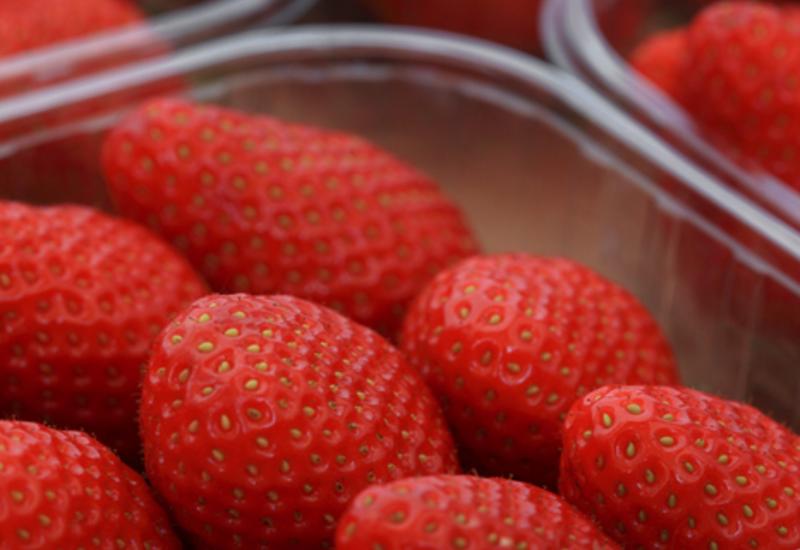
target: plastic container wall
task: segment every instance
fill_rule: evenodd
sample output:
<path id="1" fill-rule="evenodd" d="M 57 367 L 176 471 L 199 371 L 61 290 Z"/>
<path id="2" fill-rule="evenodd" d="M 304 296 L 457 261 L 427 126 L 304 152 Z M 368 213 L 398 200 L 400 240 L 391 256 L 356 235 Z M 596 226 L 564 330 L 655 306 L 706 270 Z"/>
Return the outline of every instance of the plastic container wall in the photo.
<path id="1" fill-rule="evenodd" d="M 800 386 L 800 328 L 795 313 L 800 305 L 800 285 L 786 273 L 800 265 L 800 240 L 778 219 L 748 202 L 692 164 L 578 80 L 529 57 L 480 42 L 433 33 L 353 26 L 340 28 L 310 27 L 243 35 L 184 50 L 167 59 L 149 61 L 0 103 L 0 133 L 8 137 L 0 144 L 0 197 L 43 203 L 69 200 L 106 206 L 97 153 L 106 129 L 125 111 L 147 96 L 173 91 L 244 110 L 359 133 L 430 173 L 465 209 L 488 251 L 524 251 L 579 260 L 631 289 L 663 324 L 676 350 L 686 382 L 701 388 L 752 402 L 778 417 L 800 427 L 800 404 L 795 397 Z M 763 251 L 769 250 L 780 262 L 765 261 Z M 55 169 L 48 164 L 55 158 L 65 164 Z"/>
<path id="2" fill-rule="evenodd" d="M 258 24 L 284 24 L 297 19 L 315 4 L 317 0 L 170 0 L 162 1 L 146 0 L 139 3 L 149 17 L 143 23 L 125 26 L 70 40 L 0 59 L 0 98 L 22 93 L 39 87 L 163 53 L 171 49 L 185 46 Z"/>

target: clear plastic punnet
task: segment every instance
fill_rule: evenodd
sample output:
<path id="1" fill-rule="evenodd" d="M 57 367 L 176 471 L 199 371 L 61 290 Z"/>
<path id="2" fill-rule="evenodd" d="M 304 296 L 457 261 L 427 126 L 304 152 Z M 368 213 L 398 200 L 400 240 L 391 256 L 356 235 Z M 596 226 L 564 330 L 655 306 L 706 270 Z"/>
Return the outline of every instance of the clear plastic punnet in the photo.
<path id="1" fill-rule="evenodd" d="M 464 208 L 487 251 L 524 251 L 579 260 L 630 289 L 647 305 L 669 334 L 687 384 L 754 403 L 776 417 L 800 427 L 800 308 L 800 238 L 784 221 L 747 199 L 685 157 L 579 79 L 527 56 L 494 45 L 441 33 L 365 26 L 306 26 L 234 36 L 0 102 L 0 197 L 37 203 L 78 202 L 109 208 L 97 157 L 104 135 L 120 116 L 146 98 L 161 94 L 180 94 L 255 113 L 361 134 L 430 174 Z"/>

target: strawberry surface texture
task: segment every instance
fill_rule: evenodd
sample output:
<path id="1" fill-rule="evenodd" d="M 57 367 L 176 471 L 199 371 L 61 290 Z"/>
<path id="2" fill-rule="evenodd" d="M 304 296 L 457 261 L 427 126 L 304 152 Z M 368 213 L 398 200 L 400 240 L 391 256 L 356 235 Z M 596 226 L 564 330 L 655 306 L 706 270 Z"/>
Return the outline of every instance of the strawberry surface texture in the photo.
<path id="1" fill-rule="evenodd" d="M 342 518 L 337 529 L 336 548 L 340 550 L 380 549 L 384 550 L 441 549 L 445 548 L 483 550 L 502 548 L 593 550 L 615 549 L 619 547 L 588 519 L 556 495 L 535 486 L 507 479 L 451 475 L 440 475 L 405 479 L 365 489 L 355 498 Z"/>
<path id="2" fill-rule="evenodd" d="M 476 244 L 460 213 L 431 180 L 362 139 L 351 135 L 289 124 L 274 119 L 179 100 L 159 99 L 140 107 L 112 131 L 104 147 L 103 162 L 106 179 L 119 210 L 127 216 L 146 223 L 177 246 L 218 292 L 287 293 L 321 303 L 390 335 L 399 324 L 406 304 L 439 269 L 476 251 Z"/>
<path id="3" fill-rule="evenodd" d="M 668 344 L 654 320 L 632 295 L 583 266 L 567 260 L 514 254 L 472 257 L 439 274 L 423 291 L 411 306 L 403 328 L 400 347 L 420 370 L 441 402 L 467 463 L 495 475 L 512 475 L 519 480 L 554 483 L 561 444 L 561 423 L 573 401 L 595 388 L 612 382 L 673 384 L 679 376 Z"/>
<path id="4" fill-rule="evenodd" d="M 153 484 L 169 504 L 176 520 L 200 548 L 313 548 L 331 544 L 337 520 L 350 500 L 366 486 L 407 476 L 457 472 L 455 449 L 438 405 L 418 374 L 391 345 L 373 331 L 319 305 L 289 296 L 252 296 L 241 294 L 203 297 L 177 317 L 157 340 L 144 384 L 141 413 L 146 469 Z"/>
<path id="5" fill-rule="evenodd" d="M 0 420 L 0 548 L 11 550 L 40 549 L 75 549 L 79 548 L 177 550 L 181 547 L 171 529 L 167 515 L 156 501 L 142 477 L 124 464 L 109 450 L 89 436 L 81 432 L 56 430 L 36 423 Z"/>
<path id="6" fill-rule="evenodd" d="M 0 57 L 11 55 L 91 34 L 142 21 L 142 14 L 131 0 L 0 0 Z"/>
<path id="7" fill-rule="evenodd" d="M 0 201 L 0 416 L 51 422 L 57 426 L 85 429 L 129 459 L 135 459 L 140 452 L 136 421 L 139 384 L 152 341 L 173 315 L 207 292 L 203 283 L 181 256 L 149 231 L 126 220 L 118 220 L 91 209 L 77 206 L 33 207 L 17 203 Z"/>
<path id="8" fill-rule="evenodd" d="M 800 548 L 800 437 L 748 405 L 724 400 L 695 390 L 653 386 L 612 386 L 601 388 L 577 401 L 566 419 L 560 485 L 563 496 L 592 517 L 627 548 L 679 549 Z"/>

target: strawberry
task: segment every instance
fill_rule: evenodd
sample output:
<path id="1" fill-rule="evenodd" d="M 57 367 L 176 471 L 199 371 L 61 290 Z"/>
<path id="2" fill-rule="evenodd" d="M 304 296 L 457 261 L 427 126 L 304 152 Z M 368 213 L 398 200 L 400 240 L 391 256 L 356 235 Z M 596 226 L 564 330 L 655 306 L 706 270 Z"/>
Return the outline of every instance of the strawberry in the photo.
<path id="1" fill-rule="evenodd" d="M 458 468 L 453 444 L 435 399 L 400 353 L 378 335 L 327 308 L 293 297 L 236 295 L 203 297 L 186 310 L 158 337 L 144 383 L 140 417 L 146 468 L 152 482 L 169 503 L 177 521 L 201 548 L 282 548 L 292 544 L 306 549 L 329 543 L 337 519 L 351 498 L 367 485 L 407 476 L 454 472 Z"/>
<path id="2" fill-rule="evenodd" d="M 797 84 L 797 75 L 800 70 L 800 19 L 795 8 L 783 8 L 755 2 L 719 2 L 702 11 L 689 27 L 687 35 L 687 66 L 692 68 L 684 75 L 685 105 L 711 140 L 741 164 L 770 172 L 796 189 L 800 189 L 800 138 L 794 130 L 800 122 L 800 88 Z"/>
<path id="3" fill-rule="evenodd" d="M 607 531 L 630 548 L 759 548 L 800 548 L 800 437 L 748 405 L 724 400 L 695 390 L 653 386 L 602 387 L 575 403 L 566 420 L 560 484 L 563 496 L 584 511 L 593 515 Z"/>
<path id="4" fill-rule="evenodd" d="M 25 0 L 21 2 L 17 0 L 0 0 L 0 58 L 31 50 L 141 21 L 143 15 L 131 0 Z"/>
<path id="5" fill-rule="evenodd" d="M 130 459 L 138 457 L 139 447 L 135 420 L 140 373 L 154 337 L 175 313 L 205 292 L 205 287 L 182 257 L 145 229 L 84 207 L 68 206 L 41 208 L 0 201 L 0 415 L 51 422 L 63 427 L 86 429 Z"/>
<path id="6" fill-rule="evenodd" d="M 287 124 L 277 120 L 178 100 L 164 99 L 147 103 L 124 120 L 108 137 L 103 154 L 104 172 L 117 206 L 128 217 L 146 222 L 180 248 L 218 292 L 244 291 L 255 294 L 286 293 L 317 301 L 389 334 L 399 322 L 405 305 L 438 269 L 476 250 L 474 242 L 459 210 L 445 198 L 432 181 L 365 141 L 354 136 Z"/>
<path id="7" fill-rule="evenodd" d="M 404 479 L 381 485 L 370 486 L 356 497 L 340 520 L 336 536 L 336 548 L 340 550 L 357 550 L 375 548 L 386 550 L 401 550 L 413 548 L 468 548 L 474 550 L 502 548 L 552 549 L 559 548 L 597 550 L 619 548 L 599 528 L 555 494 L 531 485 L 506 479 L 494 479 L 457 475 L 440 475 Z"/>
<path id="8" fill-rule="evenodd" d="M 633 67 L 660 89 L 680 103 L 682 99 L 687 50 L 685 29 L 681 28 L 662 32 L 650 37 L 633 52 L 630 59 Z"/>
<path id="9" fill-rule="evenodd" d="M 467 458 L 485 472 L 548 484 L 556 480 L 563 419 L 574 399 L 608 382 L 675 383 L 679 379 L 669 346 L 647 311 L 629 293 L 584 267 L 567 260 L 517 254 L 470 258 L 438 275 L 421 293 L 409 310 L 401 335 L 401 347 L 415 367 L 419 368 L 442 403 L 457 440 Z"/>
<path id="10" fill-rule="evenodd" d="M 124 464 L 112 452 L 84 433 L 52 429 L 39 424 L 17 421 L 0 421 L 0 547 L 7 549 L 145 548 L 152 550 L 180 549 L 180 544 L 171 530 L 167 516 L 157 503 L 143 479 Z"/>

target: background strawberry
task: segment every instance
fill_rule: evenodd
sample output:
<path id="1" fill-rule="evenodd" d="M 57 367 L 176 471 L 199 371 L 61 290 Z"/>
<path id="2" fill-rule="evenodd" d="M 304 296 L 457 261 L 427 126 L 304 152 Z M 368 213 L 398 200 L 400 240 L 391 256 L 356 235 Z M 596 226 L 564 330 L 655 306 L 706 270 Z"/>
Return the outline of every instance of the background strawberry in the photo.
<path id="1" fill-rule="evenodd" d="M 686 64 L 687 51 L 686 32 L 684 28 L 680 28 L 655 34 L 638 46 L 631 55 L 630 60 L 633 67 L 667 94 L 680 103 L 684 102 L 683 97 L 684 74 L 687 69 Z"/>
<path id="2" fill-rule="evenodd" d="M 63 432 L 33 423 L 0 420 L 0 492 L 2 499 L 0 506 L 0 546 L 5 549 L 110 548 L 146 548 L 152 550 L 180 549 L 180 545 L 171 530 L 166 513 L 159 507 L 142 478 L 122 463 L 115 455 L 92 438 L 81 432 Z"/>
<path id="3" fill-rule="evenodd" d="M 475 550 L 495 548 L 518 548 L 541 549 L 560 548 L 596 550 L 618 548 L 599 528 L 556 495 L 531 485 L 504 479 L 492 479 L 467 476 L 441 475 L 406 479 L 367 488 L 355 498 L 341 519 L 337 529 L 336 548 L 340 550 L 358 550 L 372 548 L 395 550 L 414 548 L 469 548 Z"/>
<path id="4" fill-rule="evenodd" d="M 800 189 L 800 138 L 794 130 L 800 122 L 800 88 L 797 84 L 797 75 L 800 71 L 800 18 L 796 9 L 779 7 L 757 2 L 720 2 L 704 10 L 689 27 L 687 37 L 688 50 L 687 65 L 690 69 L 685 75 L 685 105 L 712 141 L 743 165 L 762 169 L 780 178 L 796 189 Z"/>
<path id="5" fill-rule="evenodd" d="M 58 426 L 86 429 L 131 460 L 140 453 L 135 420 L 140 373 L 155 335 L 178 310 L 206 292 L 204 285 L 179 255 L 142 227 L 85 208 L 69 206 L 38 208 L 0 201 L 0 415 L 52 422 Z"/>
<path id="6" fill-rule="evenodd" d="M 410 309 L 403 328 L 401 346 L 413 365 L 420 369 L 442 403 L 457 440 L 470 460 L 486 472 L 540 482 L 555 481 L 561 442 L 561 423 L 574 399 L 608 382 L 676 383 L 678 376 L 670 349 L 655 322 L 632 295 L 584 267 L 567 260 L 542 258 L 520 254 L 477 257 L 464 261 L 437 276 L 422 292 Z"/>
<path id="7" fill-rule="evenodd" d="M 125 25 L 141 21 L 142 15 L 132 0 L 26 0 L 21 2 L 17 0 L 0 0 L 0 57 L 11 55 Z"/>
<path id="8" fill-rule="evenodd" d="M 475 250 L 475 244 L 459 210 L 445 198 L 433 182 L 360 138 L 286 123 L 220 108 L 173 100 L 156 100 L 141 107 L 111 132 L 104 149 L 104 171 L 117 207 L 126 215 L 145 222 L 178 246 L 219 292 L 244 291 L 256 294 L 281 292 L 303 297 L 329 306 L 371 326 L 389 332 L 400 321 L 404 306 L 437 270 Z"/>
<path id="9" fill-rule="evenodd" d="M 157 340 L 143 388 L 141 420 L 147 471 L 154 485 L 169 503 L 178 522 L 202 548 L 320 547 L 332 538 L 337 518 L 355 494 L 369 484 L 393 480 L 404 476 L 452 472 L 458 469 L 454 448 L 438 406 L 418 374 L 405 361 L 399 352 L 374 332 L 320 306 L 289 296 L 259 297 L 239 294 L 201 298 L 180 315 Z"/>
<path id="10" fill-rule="evenodd" d="M 574 404 L 566 422 L 560 486 L 564 497 L 595 517 L 607 531 L 628 548 L 799 548 L 800 537 L 800 438 L 753 408 L 688 389 L 634 386 L 601 388 Z"/>

